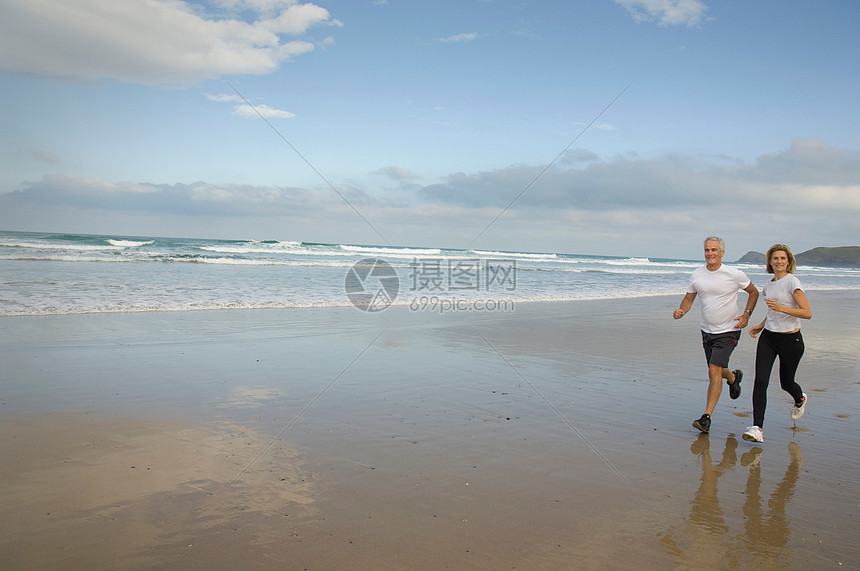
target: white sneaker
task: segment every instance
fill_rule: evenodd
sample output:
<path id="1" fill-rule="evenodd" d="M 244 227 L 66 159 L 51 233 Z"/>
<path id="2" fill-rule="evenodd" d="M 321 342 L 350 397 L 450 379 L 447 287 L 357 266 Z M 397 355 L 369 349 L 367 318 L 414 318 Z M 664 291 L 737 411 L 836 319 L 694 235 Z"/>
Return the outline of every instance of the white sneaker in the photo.
<path id="1" fill-rule="evenodd" d="M 752 426 L 747 428 L 747 430 L 742 436 L 743 439 L 748 441 L 755 442 L 763 443 L 763 434 L 761 429 L 757 426 Z"/>
<path id="2" fill-rule="evenodd" d="M 804 415 L 805 411 L 805 407 L 807 403 L 807 397 L 806 393 L 802 393 L 803 399 L 800 405 L 795 405 L 791 410 L 791 419 L 795 421 L 799 419 Z"/>

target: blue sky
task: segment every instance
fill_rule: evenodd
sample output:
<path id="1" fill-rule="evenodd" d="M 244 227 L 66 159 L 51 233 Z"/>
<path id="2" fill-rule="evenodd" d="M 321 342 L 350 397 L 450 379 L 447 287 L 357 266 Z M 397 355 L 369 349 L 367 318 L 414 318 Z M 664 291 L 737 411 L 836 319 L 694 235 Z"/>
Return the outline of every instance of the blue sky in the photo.
<path id="1" fill-rule="evenodd" d="M 784 241 L 795 249 L 860 244 L 860 63 L 860 2 L 649 0 L 534 1 L 462 0 L 456 2 L 232 0 L 205 2 L 153 0 L 4 0 L 0 11 L 0 229 L 11 230 L 288 240 L 699 258 L 704 235 L 721 234 L 728 242 L 727 260 Z"/>

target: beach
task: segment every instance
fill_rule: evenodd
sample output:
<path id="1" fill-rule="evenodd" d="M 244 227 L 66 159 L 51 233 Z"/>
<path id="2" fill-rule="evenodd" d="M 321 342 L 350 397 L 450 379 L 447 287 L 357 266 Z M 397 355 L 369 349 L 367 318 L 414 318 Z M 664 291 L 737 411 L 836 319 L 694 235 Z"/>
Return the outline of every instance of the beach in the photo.
<path id="1" fill-rule="evenodd" d="M 745 331 L 731 363 L 747 372 L 737 401 L 722 393 L 708 436 L 690 426 L 705 408 L 706 372 L 698 325 L 698 303 L 684 320 L 671 319 L 683 295 L 519 304 L 504 311 L 420 311 L 398 305 L 373 314 L 350 307 L 80 314 L 3 317 L 0 330 L 0 456 L 0 557 L 8 569 L 78 568 L 193 569 L 481 569 L 748 568 L 765 569 L 856 568 L 860 560 L 858 418 L 860 391 L 860 292 L 810 291 L 813 319 L 802 326 L 807 349 L 797 377 L 810 399 L 806 414 L 794 427 L 789 415 L 790 400 L 772 376 L 763 445 L 740 438 L 751 421 L 755 342 Z M 763 318 L 761 303 L 751 323 Z"/>

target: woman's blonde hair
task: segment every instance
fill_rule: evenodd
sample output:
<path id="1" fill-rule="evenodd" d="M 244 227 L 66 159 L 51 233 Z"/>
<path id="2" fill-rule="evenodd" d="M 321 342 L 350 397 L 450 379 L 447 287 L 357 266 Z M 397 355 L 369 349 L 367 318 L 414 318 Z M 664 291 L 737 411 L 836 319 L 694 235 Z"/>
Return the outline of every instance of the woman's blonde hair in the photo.
<path id="1" fill-rule="evenodd" d="M 767 250 L 766 259 L 766 273 L 774 273 L 771 263 L 771 258 L 774 252 L 781 251 L 786 252 L 788 259 L 788 264 L 787 273 L 793 273 L 796 269 L 796 260 L 791 250 L 787 245 L 781 244 L 775 244 Z"/>

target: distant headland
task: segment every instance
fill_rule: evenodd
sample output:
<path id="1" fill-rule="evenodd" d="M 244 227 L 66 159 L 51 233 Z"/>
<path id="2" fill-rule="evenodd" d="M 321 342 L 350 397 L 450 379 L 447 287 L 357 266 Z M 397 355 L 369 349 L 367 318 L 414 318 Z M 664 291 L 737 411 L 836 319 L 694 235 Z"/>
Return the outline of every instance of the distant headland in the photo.
<path id="1" fill-rule="evenodd" d="M 860 246 L 844 246 L 840 247 L 819 247 L 800 253 L 794 254 L 798 265 L 860 268 Z M 765 254 L 757 251 L 750 251 L 738 260 L 738 263 L 756 263 L 765 264 Z"/>

